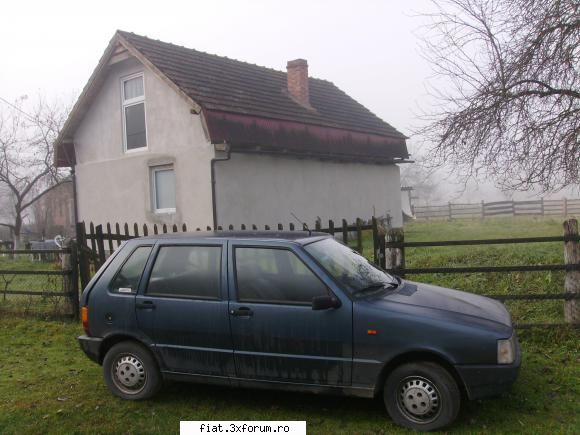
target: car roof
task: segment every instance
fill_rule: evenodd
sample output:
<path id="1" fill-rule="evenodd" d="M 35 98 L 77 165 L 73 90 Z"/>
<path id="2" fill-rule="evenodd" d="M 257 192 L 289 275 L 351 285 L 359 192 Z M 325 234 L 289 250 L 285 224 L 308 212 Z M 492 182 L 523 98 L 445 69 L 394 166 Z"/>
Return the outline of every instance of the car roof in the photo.
<path id="1" fill-rule="evenodd" d="M 207 239 L 229 239 L 244 240 L 267 241 L 290 241 L 305 245 L 331 236 L 327 233 L 310 231 L 195 231 L 197 232 L 177 233 L 167 233 L 142 237 L 137 240 L 178 240 L 182 241 L 186 240 Z"/>

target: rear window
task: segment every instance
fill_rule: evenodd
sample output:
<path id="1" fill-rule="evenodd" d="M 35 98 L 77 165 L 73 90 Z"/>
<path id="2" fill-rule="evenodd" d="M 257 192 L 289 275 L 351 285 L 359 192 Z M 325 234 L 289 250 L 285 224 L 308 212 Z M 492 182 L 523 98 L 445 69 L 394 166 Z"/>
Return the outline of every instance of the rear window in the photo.
<path id="1" fill-rule="evenodd" d="M 146 293 L 150 295 L 189 298 L 204 299 L 220 299 L 221 246 L 167 246 L 160 248 L 152 270 Z"/>
<path id="2" fill-rule="evenodd" d="M 113 292 L 124 293 L 136 293 L 142 273 L 152 248 L 151 246 L 142 246 L 137 248 L 136 248 L 123 265 L 113 280 L 110 287 Z"/>

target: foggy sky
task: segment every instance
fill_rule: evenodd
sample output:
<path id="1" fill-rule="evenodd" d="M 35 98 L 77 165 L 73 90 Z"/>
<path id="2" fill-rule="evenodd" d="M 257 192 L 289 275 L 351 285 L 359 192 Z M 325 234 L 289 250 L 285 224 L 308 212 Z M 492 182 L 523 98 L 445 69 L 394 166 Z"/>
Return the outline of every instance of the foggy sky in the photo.
<path id="1" fill-rule="evenodd" d="M 37 94 L 69 101 L 78 96 L 116 29 L 120 29 L 200 50 L 285 71 L 286 61 L 297 58 L 308 59 L 310 75 L 332 81 L 339 87 L 404 134 L 409 135 L 418 122 L 416 115 L 428 102 L 425 81 L 430 73 L 430 66 L 421 58 L 417 35 L 422 21 L 415 15 L 430 10 L 430 0 L 292 1 L 225 1 L 221 0 L 136 2 L 132 1 L 66 1 L 34 2 L 23 0 L 19 2 L 3 2 L 1 10 L 0 41 L 0 97 L 11 101 L 24 93 L 32 97 Z M 440 182 L 454 197 L 475 200 L 503 197 L 490 185 L 472 186 L 468 195 L 454 194 L 458 188 L 441 178 Z M 412 137 L 409 142 L 411 153 L 417 154 L 416 142 Z"/>

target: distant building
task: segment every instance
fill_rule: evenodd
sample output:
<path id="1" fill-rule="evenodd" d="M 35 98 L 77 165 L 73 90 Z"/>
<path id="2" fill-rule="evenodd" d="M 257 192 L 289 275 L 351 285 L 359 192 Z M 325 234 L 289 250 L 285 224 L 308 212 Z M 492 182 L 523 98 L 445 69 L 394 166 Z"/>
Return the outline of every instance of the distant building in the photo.
<path id="1" fill-rule="evenodd" d="M 74 198 L 72 181 L 68 181 L 51 190 L 40 198 L 33 206 L 34 221 L 31 226 L 33 230 L 35 238 L 43 239 L 52 238 L 57 235 L 70 236 L 74 234 L 75 219 L 74 218 Z"/>

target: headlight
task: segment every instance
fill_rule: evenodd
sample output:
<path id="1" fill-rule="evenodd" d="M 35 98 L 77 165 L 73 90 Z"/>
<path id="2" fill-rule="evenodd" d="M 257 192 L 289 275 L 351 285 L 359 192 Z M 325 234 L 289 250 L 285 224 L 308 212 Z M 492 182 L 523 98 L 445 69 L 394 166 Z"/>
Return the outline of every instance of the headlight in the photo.
<path id="1" fill-rule="evenodd" d="M 514 339 L 513 335 L 510 339 L 502 340 L 497 340 L 497 351 L 498 355 L 497 356 L 498 364 L 512 364 L 515 359 L 515 346 Z"/>

